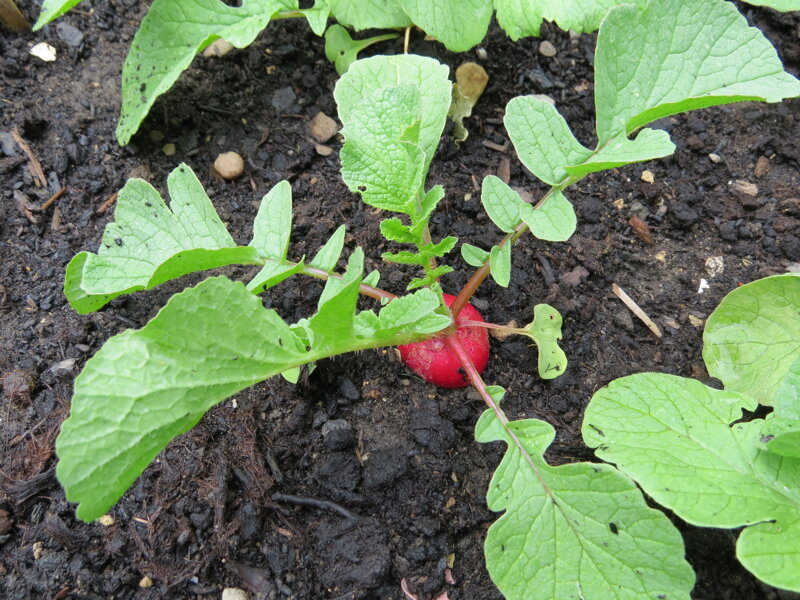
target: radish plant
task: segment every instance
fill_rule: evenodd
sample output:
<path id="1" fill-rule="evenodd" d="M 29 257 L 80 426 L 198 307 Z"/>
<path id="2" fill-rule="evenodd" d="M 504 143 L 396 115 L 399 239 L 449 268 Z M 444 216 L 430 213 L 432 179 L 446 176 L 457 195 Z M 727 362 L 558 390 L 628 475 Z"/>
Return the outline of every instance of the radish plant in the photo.
<path id="1" fill-rule="evenodd" d="M 506 598 L 688 598 L 694 581 L 679 533 L 662 512 L 649 507 L 620 459 L 621 471 L 606 464 L 581 463 L 552 467 L 542 457 L 555 435 L 552 427 L 539 419 L 509 420 L 502 408 L 503 388 L 485 383 L 480 375 L 488 356 L 486 329 L 503 327 L 487 323 L 469 305 L 471 297 L 489 276 L 500 286 L 512 285 L 511 248 L 527 231 L 545 241 L 567 241 L 577 224 L 565 190 L 587 174 L 672 154 L 674 147 L 666 132 L 645 126 L 660 118 L 688 110 L 744 100 L 776 101 L 800 94 L 800 81 L 785 73 L 771 45 L 724 0 L 677 0 L 613 8 L 599 30 L 596 59 L 597 146 L 591 150 L 577 141 L 555 108 L 532 97 L 514 98 L 506 109 L 505 124 L 521 161 L 550 189 L 533 205 L 495 176 L 483 180 L 481 201 L 503 238 L 489 250 L 462 243 L 461 257 L 477 269 L 463 288 L 453 295 L 444 294 L 456 237 L 433 239 L 428 224 L 446 190 L 428 183 L 428 171 L 447 118 L 452 88 L 446 65 L 418 56 L 379 56 L 353 63 L 334 89 L 346 144 L 341 148 L 342 179 L 364 202 L 388 213 L 380 225 L 381 234 L 404 249 L 382 255 L 385 261 L 414 266 L 418 276 L 408 282 L 406 295 L 397 296 L 379 288 L 379 273 L 364 274 L 364 249 L 354 249 L 340 274 L 336 268 L 343 248 L 344 228 L 340 226 L 313 258 L 290 257 L 292 202 L 290 183 L 280 181 L 262 200 L 248 246 L 235 244 L 188 165 L 179 166 L 168 178 L 170 207 L 146 181 L 130 180 L 120 193 L 114 223 L 107 225 L 98 253 L 79 253 L 68 266 L 64 290 L 72 305 L 82 314 L 97 310 L 118 296 L 153 287 L 185 274 L 231 264 L 256 265 L 259 271 L 246 284 L 215 276 L 172 297 L 147 326 L 111 337 L 76 379 L 71 412 L 57 441 L 58 475 L 81 520 L 95 520 L 113 505 L 167 443 L 196 424 L 211 407 L 250 385 L 280 373 L 292 378 L 300 366 L 345 352 L 399 345 L 406 364 L 430 382 L 449 387 L 472 384 L 488 406 L 475 427 L 479 442 L 503 441 L 509 446 L 486 495 L 490 508 L 504 513 L 487 533 L 485 549 L 489 574 Z M 258 297 L 294 275 L 325 280 L 315 314 L 289 324 Z M 561 317 L 552 307 L 539 304 L 531 324 L 510 332 L 529 336 L 538 347 L 540 376 L 551 378 L 563 373 L 568 361 L 556 342 L 561 338 Z M 796 448 L 796 406 L 781 406 L 776 418 L 766 421 L 760 443 L 789 451 Z M 796 564 L 782 554 L 752 570 L 774 585 L 800 590 L 792 576 L 772 576 Z M 715 358 L 722 378 L 732 351 L 728 349 Z M 374 299 L 372 308 L 357 309 L 359 296 Z M 713 347 L 728 348 L 720 337 Z"/>

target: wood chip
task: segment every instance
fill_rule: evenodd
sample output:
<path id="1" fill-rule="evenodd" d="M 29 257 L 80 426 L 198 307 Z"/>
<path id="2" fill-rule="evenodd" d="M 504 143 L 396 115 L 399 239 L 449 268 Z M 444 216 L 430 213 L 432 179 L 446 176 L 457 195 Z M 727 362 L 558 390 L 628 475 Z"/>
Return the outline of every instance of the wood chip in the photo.
<path id="1" fill-rule="evenodd" d="M 45 202 L 42 205 L 38 210 L 39 212 L 43 212 L 47 210 L 51 206 L 66 192 L 66 187 L 62 187 Z"/>
<path id="2" fill-rule="evenodd" d="M 113 205 L 117 198 L 117 192 L 114 192 L 96 211 L 96 215 L 102 215 Z"/>
<path id="3" fill-rule="evenodd" d="M 754 197 L 758 195 L 758 185 L 746 181 L 740 180 L 735 180 L 731 185 L 731 189 L 735 192 Z"/>
<path id="4" fill-rule="evenodd" d="M 486 147 L 499 152 L 504 153 L 508 150 L 508 142 L 506 142 L 502 145 L 493 142 L 489 140 L 482 140 L 482 144 Z"/>
<path id="5" fill-rule="evenodd" d="M 505 183 L 509 185 L 510 179 L 510 161 L 507 157 L 503 157 L 500 162 L 497 172 L 498 178 Z"/>
<path id="6" fill-rule="evenodd" d="M 649 317 L 623 289 L 614 282 L 612 285 L 612 291 L 651 331 L 655 335 L 659 338 L 662 338 L 662 333 L 659 328 Z"/>
<path id="7" fill-rule="evenodd" d="M 20 148 L 26 155 L 28 157 L 31 174 L 33 175 L 37 187 L 47 187 L 47 181 L 43 170 L 41 164 L 29 146 L 21 136 L 18 130 L 15 127 L 11 132 L 12 137 Z"/>
<path id="8" fill-rule="evenodd" d="M 647 244 L 653 244 L 653 239 L 649 226 L 646 222 L 637 216 L 632 216 L 628 222 L 636 236 Z"/>
<path id="9" fill-rule="evenodd" d="M 760 178 L 765 176 L 769 171 L 770 167 L 770 163 L 768 157 L 762 156 L 758 158 L 754 171 L 755 176 Z"/>

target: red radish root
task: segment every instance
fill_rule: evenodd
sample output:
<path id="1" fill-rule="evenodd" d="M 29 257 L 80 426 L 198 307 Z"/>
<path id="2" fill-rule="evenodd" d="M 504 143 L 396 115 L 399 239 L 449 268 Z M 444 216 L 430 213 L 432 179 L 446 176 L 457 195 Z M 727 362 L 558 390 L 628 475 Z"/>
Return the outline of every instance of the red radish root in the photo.
<path id="1" fill-rule="evenodd" d="M 459 388 L 468 386 L 469 382 L 459 359 L 446 342 L 446 337 L 442 336 L 416 343 L 399 346 L 400 356 L 407 367 L 427 381 L 443 388 Z M 466 322 L 485 322 L 479 312 L 468 303 L 459 314 L 456 320 L 456 331 L 449 335 L 456 335 L 478 372 L 482 373 L 487 364 L 489 356 L 489 343 L 487 331 L 484 327 L 462 326 Z M 448 308 L 456 297 L 445 293 L 443 297 Z"/>

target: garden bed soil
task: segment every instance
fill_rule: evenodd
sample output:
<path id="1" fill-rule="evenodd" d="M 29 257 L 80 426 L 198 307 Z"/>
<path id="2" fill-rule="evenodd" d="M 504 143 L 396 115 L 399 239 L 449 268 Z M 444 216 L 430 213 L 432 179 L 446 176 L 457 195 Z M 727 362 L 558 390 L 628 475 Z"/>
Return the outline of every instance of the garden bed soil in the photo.
<path id="1" fill-rule="evenodd" d="M 434 389 L 406 371 L 391 348 L 324 361 L 297 387 L 275 377 L 222 403 L 161 454 L 110 513 L 105 525 L 78 523 L 54 476 L 53 442 L 68 411 L 73 381 L 85 362 L 113 334 L 145 324 L 174 292 L 203 278 L 197 275 L 113 302 L 99 313 L 80 317 L 62 295 L 64 267 L 76 251 L 95 250 L 114 209 L 98 216 L 97 211 L 131 176 L 143 177 L 163 192 L 167 174 L 182 161 L 194 168 L 237 242 L 247 244 L 260 197 L 282 178 L 290 180 L 296 198 L 291 257 L 311 256 L 340 223 L 348 223 L 347 253 L 360 244 L 388 290 L 400 294 L 412 271 L 379 261 L 389 246 L 377 232 L 382 215 L 358 202 L 339 176 L 340 138 L 329 143 L 330 155 L 321 156 L 310 141 L 308 122 L 319 110 L 335 117 L 335 69 L 324 59 L 323 42 L 302 22 L 275 22 L 248 48 L 217 59 L 199 58 L 154 108 L 130 146 L 120 149 L 115 140 L 121 65 L 146 3 L 116 0 L 89 2 L 39 33 L 0 33 L 3 210 L 0 221 L 0 368 L 4 387 L 0 423 L 0 596 L 7 598 L 218 598 L 224 587 L 239 587 L 268 598 L 401 600 L 401 580 L 419 599 L 486 600 L 501 598 L 485 571 L 481 544 L 495 515 L 486 508 L 484 490 L 505 448 L 475 443 L 472 430 L 484 407 L 473 391 Z M 578 233 L 566 244 L 543 243 L 527 236 L 514 248 L 512 288 L 484 284 L 473 301 L 488 321 L 528 323 L 534 303 L 549 302 L 564 314 L 564 347 L 571 363 L 564 377 L 545 382 L 535 376 L 535 350 L 522 340 L 494 341 L 485 380 L 508 388 L 504 407 L 511 418 L 536 417 L 553 424 L 558 436 L 545 457 L 553 464 L 595 459 L 580 438 L 581 413 L 595 390 L 617 377 L 644 371 L 675 373 L 709 382 L 701 356 L 702 322 L 729 290 L 800 262 L 800 100 L 774 105 L 749 103 L 705 110 L 660 121 L 678 147 L 673 157 L 587 177 L 567 193 L 578 213 Z M 459 146 L 444 140 L 431 169 L 429 184 L 442 183 L 448 193 L 432 222 L 434 238 L 454 233 L 462 241 L 489 248 L 500 236 L 481 210 L 478 185 L 486 174 L 498 174 L 538 199 L 543 189 L 517 161 L 502 125 L 503 108 L 514 95 L 549 94 L 583 143 L 593 143 L 592 36 L 573 36 L 548 26 L 541 36 L 558 50 L 553 58 L 541 55 L 537 38 L 513 44 L 493 25 L 481 60 L 474 52 L 456 56 L 415 34 L 410 48 L 454 66 L 475 59 L 489 72 L 490 84 L 468 123 L 470 138 Z M 694 598 L 751 600 L 800 597 L 764 586 L 735 561 L 736 532 L 694 528 L 674 518 L 686 541 L 688 559 L 698 574 Z M 742 6 L 747 15 L 776 45 L 789 71 L 798 74 L 800 18 Z M 267 303 L 291 320 L 310 314 L 321 288 L 319 282 L 295 278 L 266 293 Z M 210 168 L 218 153 L 234 150 L 246 158 L 246 175 L 231 183 L 215 177 Z M 665 331 L 658 339 L 611 293 L 612 282 L 622 286 Z M 22 151 L 6 135 L 16 127 L 43 165 L 49 186 L 37 189 Z M 445 291 L 456 292 L 471 274 L 454 252 Z M 58 60 L 46 64 L 27 52 L 39 40 L 57 47 Z M 324 504 L 305 507 L 286 495 L 332 502 L 355 516 L 349 517 Z M 63 186 L 66 193 L 44 212 L 26 212 L 25 205 L 37 207 Z M 629 223 L 633 216 L 648 223 L 651 243 Z M 225 274 L 247 279 L 251 268 L 227 268 Z M 376 51 L 400 53 L 400 42 L 386 42 Z"/>

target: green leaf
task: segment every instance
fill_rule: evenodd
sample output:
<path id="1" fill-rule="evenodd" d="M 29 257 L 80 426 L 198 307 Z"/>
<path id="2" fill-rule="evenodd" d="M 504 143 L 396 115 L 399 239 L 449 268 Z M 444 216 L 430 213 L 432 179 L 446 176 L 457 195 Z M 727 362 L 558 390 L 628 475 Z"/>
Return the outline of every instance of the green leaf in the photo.
<path id="1" fill-rule="evenodd" d="M 490 253 L 482 249 L 472 245 L 464 243 L 461 248 L 461 255 L 465 262 L 471 266 L 476 267 L 481 267 L 490 256 Z"/>
<path id="2" fill-rule="evenodd" d="M 431 290 L 426 287 L 412 294 L 395 299 L 382 308 L 379 314 L 379 330 L 376 335 L 394 334 L 413 325 L 415 334 L 433 334 L 447 327 L 453 322 L 449 316 L 435 312 L 440 306 L 439 296 Z"/>
<path id="3" fill-rule="evenodd" d="M 612 7 L 623 3 L 644 5 L 647 0 L 595 0 L 591 1 L 571 0 L 494 0 L 498 23 L 514 41 L 526 36 L 539 36 L 541 24 L 544 20 L 555 22 L 562 30 L 571 30 L 580 33 L 588 33 L 597 29 L 605 16 Z"/>
<path id="4" fill-rule="evenodd" d="M 315 0 L 314 6 L 300 11 L 306 18 L 312 31 L 318 36 L 322 36 L 326 29 L 328 18 L 330 14 L 330 8 L 328 0 Z"/>
<path id="5" fill-rule="evenodd" d="M 326 56 L 330 62 L 334 63 L 336 70 L 339 75 L 343 74 L 349 69 L 350 65 L 356 61 L 358 57 L 358 53 L 370 46 L 381 41 L 397 38 L 399 34 L 389 34 L 372 37 L 362 40 L 353 40 L 348 31 L 340 25 L 334 23 L 325 33 L 325 52 Z"/>
<path id="6" fill-rule="evenodd" d="M 502 231 L 510 234 L 520 222 L 520 211 L 524 208 L 530 208 L 522 199 L 518 193 L 512 189 L 504 182 L 494 175 L 489 175 L 483 179 L 481 193 L 481 201 L 487 214 L 495 225 Z"/>
<path id="7" fill-rule="evenodd" d="M 277 12 L 297 8 L 297 0 L 244 0 L 241 7 L 232 7 L 216 0 L 154 0 L 134 38 L 122 72 L 122 107 L 116 134 L 121 145 L 127 144 L 140 125 L 158 96 L 167 91 L 192 61 L 195 55 L 216 39 L 223 38 L 239 49 L 249 45 Z"/>
<path id="8" fill-rule="evenodd" d="M 490 509 L 505 512 L 489 529 L 485 545 L 486 562 L 490 576 L 507 600 L 547 600 L 573 598 L 612 600 L 652 598 L 688 600 L 694 581 L 693 573 L 683 557 L 684 551 L 680 535 L 664 514 L 648 507 L 641 493 L 632 482 L 608 465 L 581 463 L 552 467 L 544 461 L 543 454 L 556 434 L 549 424 L 533 419 L 501 424 L 493 412 L 486 410 L 476 425 L 476 439 L 481 442 L 502 441 L 509 447 L 490 484 L 486 499 Z"/>
<path id="9" fill-rule="evenodd" d="M 757 404 L 753 398 L 733 391 L 712 389 L 694 380 L 663 374 L 644 373 L 615 380 L 595 394 L 586 410 L 582 431 L 585 442 L 603 459 L 615 463 L 621 471 L 634 479 L 647 494 L 688 522 L 696 525 L 731 528 L 746 526 L 737 543 L 737 555 L 744 566 L 762 580 L 773 586 L 800 591 L 800 477 L 800 460 L 762 451 L 758 447 L 762 422 L 758 420 L 730 425 L 742 418 L 742 408 L 753 410 Z"/>
<path id="10" fill-rule="evenodd" d="M 380 230 L 382 235 L 388 240 L 403 243 L 408 243 L 412 244 L 418 241 L 419 237 L 410 231 L 409 227 L 405 226 L 399 218 L 391 218 L 385 220 L 380 223 Z"/>
<path id="11" fill-rule="evenodd" d="M 490 272 L 495 282 L 502 287 L 508 287 L 510 281 L 511 269 L 511 244 L 507 243 L 502 246 L 492 246 L 490 254 Z"/>
<path id="12" fill-rule="evenodd" d="M 418 146 L 426 153 L 427 161 L 431 160 L 438 146 L 450 104 L 451 84 L 448 78 L 448 67 L 431 58 L 414 55 L 400 55 L 396 56 L 378 56 L 358 61 L 337 82 L 334 93 L 338 108 L 340 118 L 346 126 L 353 112 L 360 112 L 362 102 L 383 88 L 411 85 L 419 89 L 420 114 Z"/>
<path id="13" fill-rule="evenodd" d="M 493 11 L 491 0 L 438 0 L 434 3 L 427 0 L 399 0 L 400 5 L 413 22 L 427 33 L 433 36 L 453 52 L 465 52 L 481 42 L 486 35 Z"/>
<path id="14" fill-rule="evenodd" d="M 705 327 L 703 357 L 710 375 L 719 378 L 727 389 L 749 394 L 763 404 L 773 406 L 775 394 L 792 365 L 800 356 L 800 274 L 792 273 L 765 278 L 737 288 L 726 296 L 708 319 Z"/>
<path id="15" fill-rule="evenodd" d="M 448 236 L 439 242 L 432 245 L 423 247 L 423 250 L 426 257 L 442 257 L 451 251 L 455 246 L 459 239 L 453 236 Z"/>
<path id="16" fill-rule="evenodd" d="M 337 21 L 343 25 L 350 26 L 358 30 L 377 28 L 403 28 L 411 25 L 411 21 L 401 8 L 398 0 L 328 0 L 332 14 Z"/>
<path id="17" fill-rule="evenodd" d="M 782 12 L 796 11 L 800 10 L 800 0 L 746 0 L 749 4 L 761 6 L 766 6 Z"/>
<path id="18" fill-rule="evenodd" d="M 769 451 L 786 456 L 800 458 L 800 357 L 792 365 L 783 380 L 775 396 L 774 412 L 765 420 L 762 430 L 761 441 Z"/>
<path id="19" fill-rule="evenodd" d="M 381 255 L 381 258 L 386 261 L 399 264 L 416 265 L 421 265 L 425 263 L 426 259 L 421 254 L 414 252 L 404 250 L 396 253 L 392 253 L 386 252 Z"/>
<path id="20" fill-rule="evenodd" d="M 633 140 L 623 136 L 611 139 L 595 151 L 582 163 L 577 165 L 565 166 L 564 170 L 572 177 L 581 177 L 587 174 L 615 168 L 635 162 L 641 162 L 672 155 L 675 151 L 675 147 L 666 131 L 646 128 L 639 131 Z"/>
<path id="21" fill-rule="evenodd" d="M 58 17 L 62 15 L 81 2 L 83 0 L 45 0 L 42 4 L 41 11 L 37 20 L 33 27 L 33 32 L 38 30 Z"/>
<path id="22" fill-rule="evenodd" d="M 96 310 L 116 296 L 154 287 L 166 281 L 189 273 L 232 264 L 262 264 L 255 248 L 237 246 L 223 225 L 200 183 L 189 167 L 182 164 L 168 176 L 168 188 L 171 200 L 169 209 L 155 189 L 142 179 L 130 179 L 119 193 L 114 222 L 107 225 L 97 254 L 81 253 L 69 263 L 65 283 L 65 294 L 75 309 L 82 314 Z"/>
<path id="23" fill-rule="evenodd" d="M 752 100 L 775 102 L 800 94 L 800 82 L 784 71 L 776 52 L 760 31 L 749 26 L 733 4 L 722 0 L 681 0 L 677 2 L 650 2 L 645 10 L 632 6 L 621 6 L 611 10 L 600 28 L 595 61 L 597 128 L 600 148 L 613 138 L 627 135 L 650 122 L 680 112 L 737 101 Z"/>
<path id="24" fill-rule="evenodd" d="M 309 320 L 310 327 L 314 335 L 313 344 L 314 350 L 326 353 L 335 353 L 336 348 L 346 348 L 348 340 L 353 340 L 355 336 L 353 321 L 355 317 L 355 308 L 359 293 L 359 288 L 363 273 L 363 251 L 359 246 L 353 253 L 350 258 L 344 275 L 341 280 L 329 279 L 319 303 L 318 313 Z"/>
<path id="25" fill-rule="evenodd" d="M 365 203 L 386 210 L 404 213 L 411 212 L 423 183 L 429 162 L 423 150 L 415 143 L 406 139 L 408 132 L 419 125 L 421 114 L 419 89 L 408 84 L 400 87 L 384 88 L 367 97 L 361 99 L 359 109 L 342 118 L 345 125 L 342 131 L 346 141 L 341 151 L 342 171 L 343 180 L 352 191 L 358 191 Z"/>
<path id="26" fill-rule="evenodd" d="M 529 336 L 536 344 L 538 351 L 538 374 L 543 379 L 555 379 L 564 373 L 568 364 L 568 360 L 563 350 L 559 347 L 558 342 L 562 337 L 562 317 L 556 309 L 546 304 L 537 304 L 534 308 L 534 321 L 525 328 Z"/>
<path id="27" fill-rule="evenodd" d="M 246 387 L 305 361 L 304 350 L 275 311 L 264 309 L 260 300 L 247 291 L 243 285 L 223 278 L 211 278 L 172 297 L 165 307 L 143 328 L 137 331 L 130 330 L 111 338 L 87 364 L 76 380 L 70 416 L 63 424 L 56 445 L 58 458 L 57 475 L 67 493 L 68 500 L 80 503 L 77 514 L 83 521 L 91 521 L 102 515 L 125 491 L 168 442 L 194 425 L 209 408 Z"/>
<path id="28" fill-rule="evenodd" d="M 577 218 L 572 205 L 562 192 L 553 187 L 550 194 L 538 208 L 534 208 L 527 204 L 521 212 L 521 217 L 528 226 L 532 234 L 537 238 L 548 241 L 566 241 L 571 237 L 577 227 Z"/>
<path id="29" fill-rule="evenodd" d="M 328 272 L 332 272 L 335 268 L 341 254 L 343 248 L 346 231 L 345 225 L 340 225 L 323 246 L 309 264 L 310 266 L 321 269 Z"/>
<path id="30" fill-rule="evenodd" d="M 411 290 L 426 286 L 430 286 L 436 283 L 439 278 L 453 271 L 454 269 L 447 265 L 440 265 L 426 274 L 424 278 L 415 278 L 407 285 L 407 290 Z"/>
<path id="31" fill-rule="evenodd" d="M 247 285 L 247 289 L 254 293 L 260 293 L 278 284 L 301 271 L 305 265 L 302 260 L 297 263 L 285 262 L 268 259 L 260 271 Z"/>
<path id="32" fill-rule="evenodd" d="M 287 256 L 292 224 L 292 192 L 290 183 L 284 180 L 275 185 L 262 199 L 253 227 L 253 238 L 249 245 L 257 250 L 260 256 L 283 261 Z"/>

